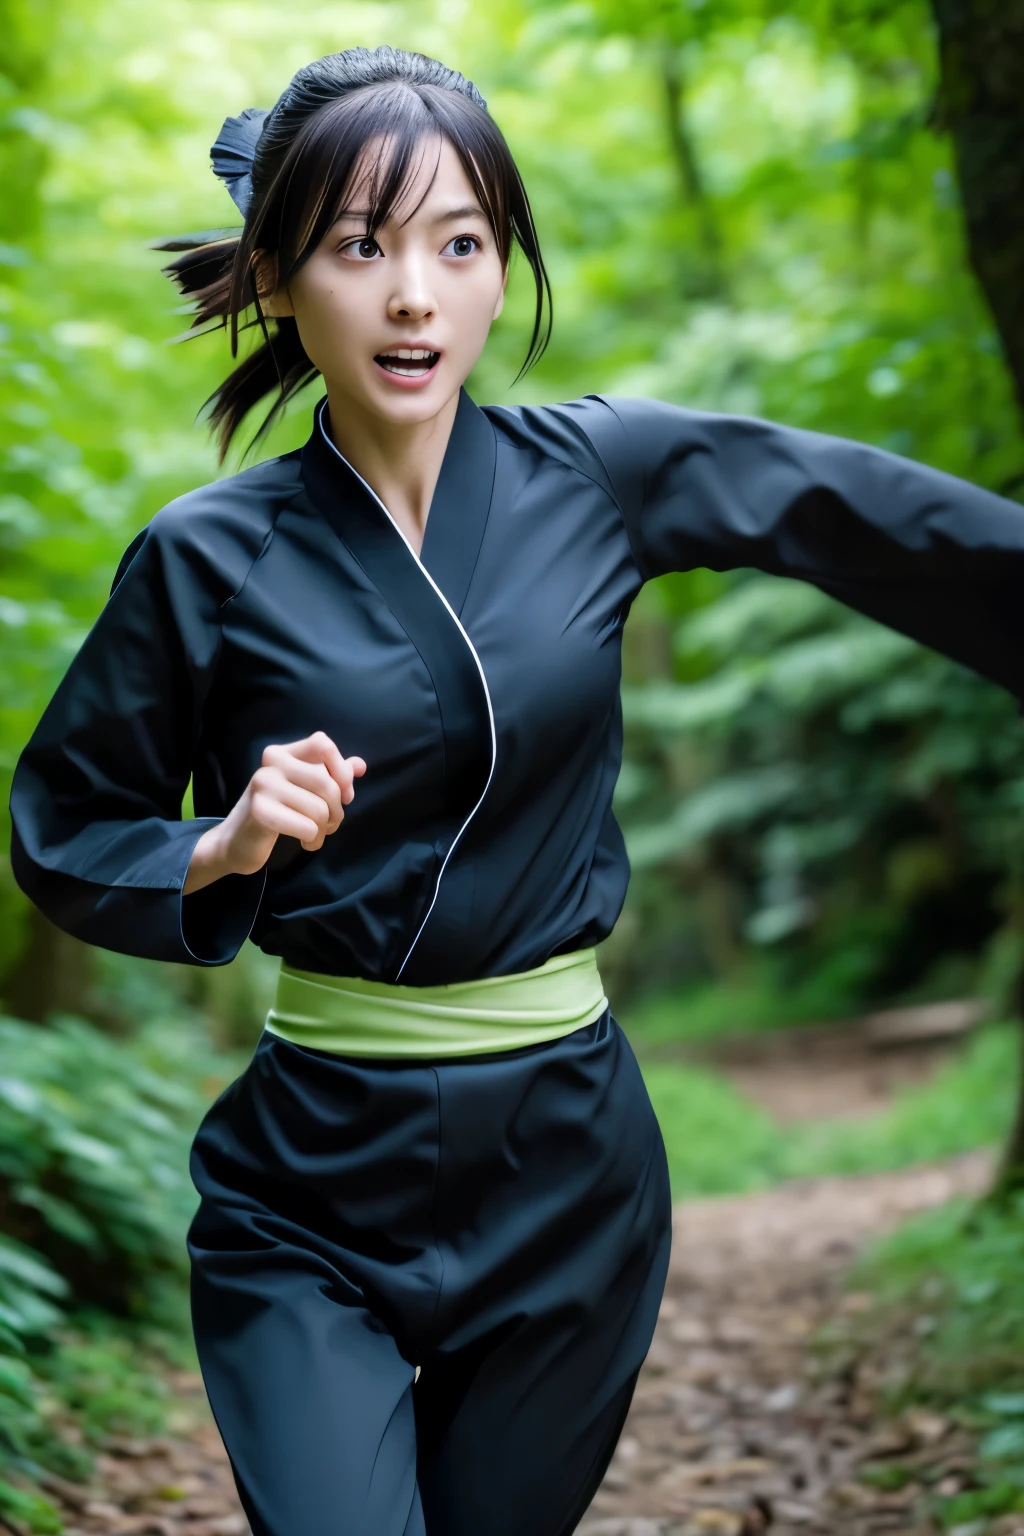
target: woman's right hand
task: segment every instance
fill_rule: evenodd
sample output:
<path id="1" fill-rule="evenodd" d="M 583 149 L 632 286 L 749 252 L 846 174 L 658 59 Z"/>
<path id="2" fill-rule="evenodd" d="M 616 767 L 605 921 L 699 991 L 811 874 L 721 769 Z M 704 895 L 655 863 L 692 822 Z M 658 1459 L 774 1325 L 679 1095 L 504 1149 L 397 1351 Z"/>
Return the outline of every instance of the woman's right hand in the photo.
<path id="1" fill-rule="evenodd" d="M 202 834 L 194 847 L 184 886 L 185 895 L 209 885 L 226 874 L 254 874 L 264 867 L 279 836 L 296 837 L 306 851 L 316 851 L 344 820 L 344 807 L 354 798 L 354 779 L 365 773 L 367 764 L 357 756 L 345 758 L 328 735 L 318 731 L 306 739 L 283 745 L 269 745 L 264 751 L 261 762 L 235 806 L 222 821 Z"/>

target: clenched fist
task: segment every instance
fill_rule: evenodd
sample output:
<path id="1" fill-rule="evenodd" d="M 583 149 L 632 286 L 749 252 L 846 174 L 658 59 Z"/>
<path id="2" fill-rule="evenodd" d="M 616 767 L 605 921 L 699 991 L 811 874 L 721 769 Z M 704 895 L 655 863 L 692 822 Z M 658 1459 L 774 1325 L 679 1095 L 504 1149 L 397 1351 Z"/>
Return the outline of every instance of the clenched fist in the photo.
<path id="1" fill-rule="evenodd" d="M 279 835 L 295 837 L 308 852 L 320 849 L 326 837 L 338 829 L 344 817 L 344 808 L 354 798 L 354 779 L 365 773 L 367 764 L 357 756 L 345 758 L 327 734 L 318 731 L 308 738 L 290 744 L 267 746 L 257 769 L 239 800 L 222 822 L 206 831 L 196 842 L 187 872 L 184 894 L 199 890 L 227 874 L 252 874 L 264 867 Z"/>

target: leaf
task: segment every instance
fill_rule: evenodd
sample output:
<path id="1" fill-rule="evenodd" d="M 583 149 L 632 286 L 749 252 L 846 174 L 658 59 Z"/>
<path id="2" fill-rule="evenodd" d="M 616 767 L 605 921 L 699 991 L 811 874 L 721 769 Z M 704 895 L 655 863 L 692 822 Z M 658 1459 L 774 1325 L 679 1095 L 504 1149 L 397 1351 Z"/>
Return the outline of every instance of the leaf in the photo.
<path id="1" fill-rule="evenodd" d="M 1008 1461 L 1024 1458 L 1024 1423 L 1011 1422 L 994 1429 L 984 1436 L 979 1443 L 978 1452 L 981 1459 L 991 1461 Z"/>
<path id="2" fill-rule="evenodd" d="M 0 1288 L 6 1279 L 13 1279 L 48 1295 L 62 1297 L 67 1294 L 67 1283 L 49 1265 L 45 1260 L 28 1248 L 0 1234 Z"/>

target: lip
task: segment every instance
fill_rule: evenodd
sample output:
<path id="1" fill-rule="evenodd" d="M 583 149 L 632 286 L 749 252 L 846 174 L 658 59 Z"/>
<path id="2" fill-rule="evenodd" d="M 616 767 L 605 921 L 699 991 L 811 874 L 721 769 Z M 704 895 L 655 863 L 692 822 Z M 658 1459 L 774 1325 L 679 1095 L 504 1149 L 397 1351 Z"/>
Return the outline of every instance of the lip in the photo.
<path id="1" fill-rule="evenodd" d="M 437 362 L 426 372 L 416 377 L 403 376 L 391 373 L 377 362 L 375 354 L 373 364 L 378 376 L 394 387 L 405 389 L 422 389 L 431 382 L 436 375 L 444 355 L 442 349 L 428 340 L 414 339 L 393 342 L 390 346 L 434 352 L 438 354 Z M 382 348 L 379 355 L 387 355 L 387 348 Z"/>

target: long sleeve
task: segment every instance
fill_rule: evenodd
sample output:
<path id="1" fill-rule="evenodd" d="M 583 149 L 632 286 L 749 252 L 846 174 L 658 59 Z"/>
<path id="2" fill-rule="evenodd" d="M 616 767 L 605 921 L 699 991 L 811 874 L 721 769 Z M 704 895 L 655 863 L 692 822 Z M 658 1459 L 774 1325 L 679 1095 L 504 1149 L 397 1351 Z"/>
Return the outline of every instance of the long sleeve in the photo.
<path id="1" fill-rule="evenodd" d="M 642 577 L 701 566 L 721 570 L 745 566 L 807 580 L 850 606 L 964 664 L 1020 696 L 1024 688 L 1024 507 L 944 473 L 863 444 L 755 419 L 687 410 L 652 399 L 590 397 L 558 409 L 569 428 L 584 433 L 597 453 L 621 509 Z"/>
<path id="2" fill-rule="evenodd" d="M 182 889 L 193 846 L 219 816 L 181 820 L 181 809 L 202 727 L 202 709 L 220 648 L 219 610 L 232 586 L 232 572 L 217 562 L 218 540 L 179 503 L 160 513 L 125 553 L 107 603 L 68 670 L 18 762 L 11 793 L 13 872 L 24 892 L 60 928 L 92 944 L 146 958 L 219 965 L 233 958 L 254 924 L 266 874 L 226 877 L 185 898 Z"/>

